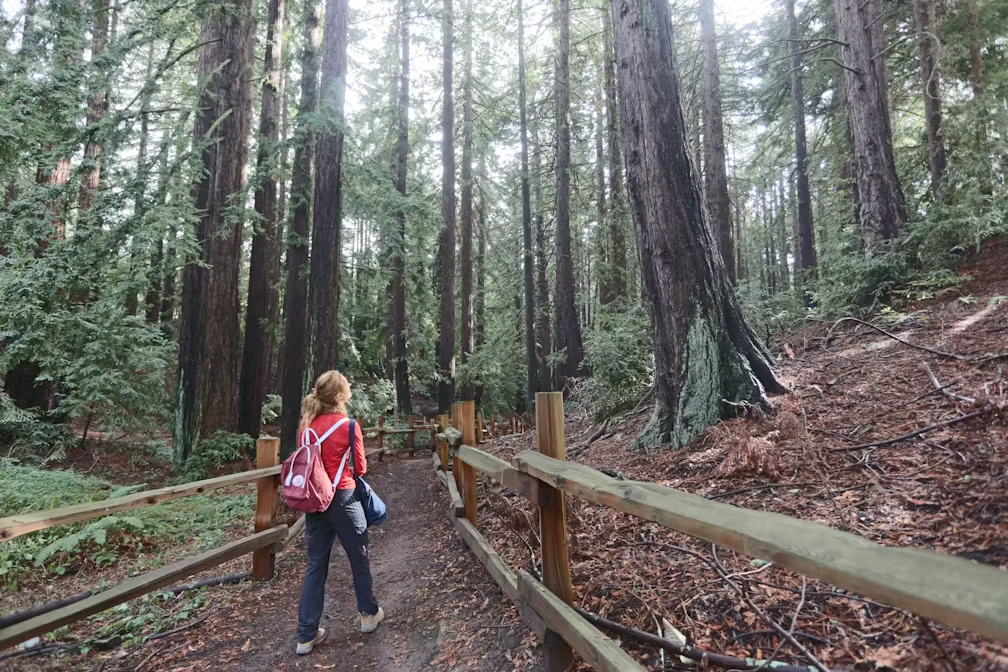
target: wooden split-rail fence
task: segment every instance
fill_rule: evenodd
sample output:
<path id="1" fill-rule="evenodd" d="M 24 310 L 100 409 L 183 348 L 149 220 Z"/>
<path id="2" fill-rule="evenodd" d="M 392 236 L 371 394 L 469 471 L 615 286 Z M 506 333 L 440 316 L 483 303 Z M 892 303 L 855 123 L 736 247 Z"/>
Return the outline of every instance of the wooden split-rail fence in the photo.
<path id="1" fill-rule="evenodd" d="M 441 416 L 434 466 L 452 501 L 451 514 L 459 534 L 517 608 L 519 615 L 543 642 L 547 670 L 565 670 L 575 650 L 593 669 L 611 672 L 645 669 L 589 620 L 594 615 L 574 607 L 565 512 L 565 494 L 570 494 L 774 564 L 932 620 L 1008 643 L 1008 574 L 993 567 L 917 548 L 882 546 L 863 537 L 785 515 L 737 507 L 653 483 L 617 479 L 565 459 L 563 399 L 561 392 L 536 394 L 535 425 L 538 451 L 520 451 L 509 463 L 474 447 L 479 436 L 472 401 L 454 406 L 451 416 Z M 477 471 L 531 502 L 539 509 L 542 581 L 524 571 L 512 571 L 478 530 Z M 695 660 L 703 660 L 733 669 L 769 669 L 764 664 L 735 659 L 655 637 L 665 648 Z M 774 663 L 773 669 L 810 669 Z M 609 622 L 600 624 L 617 630 L 620 625 Z"/>
<path id="2" fill-rule="evenodd" d="M 53 608 L 44 605 L 31 611 L 34 615 L 0 629 L 0 650 L 26 641 L 161 588 L 174 584 L 190 576 L 247 554 L 252 554 L 251 579 L 259 581 L 274 577 L 275 556 L 293 542 L 304 530 L 304 516 L 290 526 L 276 524 L 280 480 L 279 438 L 264 437 L 257 440 L 256 469 L 218 477 L 136 493 L 120 497 L 0 518 L 0 540 L 5 542 L 27 533 L 150 506 L 184 497 L 202 494 L 218 489 L 255 481 L 258 485 L 254 524 L 254 534 L 124 581 L 114 587 Z M 424 421 L 416 425 L 411 415 L 405 428 L 388 428 L 380 417 L 376 426 L 362 429 L 364 436 L 377 436 L 377 447 L 366 450 L 367 457 L 382 459 L 387 452 L 416 452 L 415 433 L 430 432 L 432 440 L 438 426 Z M 384 444 L 384 436 L 407 434 L 407 447 L 401 451 L 394 451 Z"/>

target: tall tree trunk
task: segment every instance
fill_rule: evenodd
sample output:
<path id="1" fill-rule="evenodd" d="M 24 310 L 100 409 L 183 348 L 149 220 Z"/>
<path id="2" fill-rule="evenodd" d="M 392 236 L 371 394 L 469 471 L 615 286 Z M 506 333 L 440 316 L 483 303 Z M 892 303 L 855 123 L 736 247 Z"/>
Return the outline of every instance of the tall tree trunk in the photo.
<path id="1" fill-rule="evenodd" d="M 174 449 L 175 464 L 184 464 L 200 439 L 218 430 L 236 430 L 239 331 L 238 314 L 238 280 L 241 257 L 241 196 L 244 190 L 250 126 L 249 62 L 251 31 L 251 0 L 217 1 L 201 30 L 200 80 L 208 82 L 201 95 L 194 136 L 201 153 L 203 174 L 194 187 L 196 208 L 201 213 L 196 232 L 201 263 L 190 262 L 184 268 Z"/>
<path id="2" fill-rule="evenodd" d="M 475 324 L 475 348 L 478 353 L 485 344 L 485 323 L 486 237 L 486 205 L 482 189 L 481 188 L 478 208 L 478 227 L 476 261 Z M 484 390 L 483 380 L 475 386 L 474 400 L 478 408 L 482 406 L 482 401 Z M 482 157 L 479 174 L 481 179 L 485 179 L 485 167 Z"/>
<path id="3" fill-rule="evenodd" d="M 979 0 L 966 0 L 967 14 L 970 36 L 970 57 L 971 75 L 970 80 L 974 98 L 979 98 L 984 92 L 984 81 L 982 63 Z M 26 19 L 26 33 L 29 27 Z"/>
<path id="4" fill-rule="evenodd" d="M 940 80 L 935 51 L 937 36 L 935 0 L 914 0 L 914 14 L 919 46 L 919 53 L 922 83 L 924 94 L 925 122 L 928 136 L 928 150 L 931 180 L 931 191 L 934 202 L 939 204 L 944 201 L 943 178 L 946 166 L 946 157 L 943 138 L 940 85 Z"/>
<path id="5" fill-rule="evenodd" d="M 535 201 L 535 295 L 537 355 L 536 360 L 538 364 L 538 391 L 549 391 L 553 388 L 551 371 L 548 359 L 552 352 L 551 333 L 551 316 L 547 275 L 547 261 L 548 257 L 546 247 L 547 236 L 542 188 L 542 147 L 535 124 L 535 117 L 533 117 L 533 128 L 531 133 L 534 144 L 532 173 L 531 178 L 533 184 Z"/>
<path id="6" fill-rule="evenodd" d="M 843 62 L 848 115 L 851 122 L 854 148 L 854 176 L 858 186 L 860 226 L 866 249 L 870 255 L 882 241 L 896 238 L 906 219 L 903 196 L 896 172 L 886 97 L 884 59 L 879 38 L 880 22 L 878 0 L 835 0 L 839 39 L 843 44 L 840 49 Z"/>
<path id="7" fill-rule="evenodd" d="M 279 229 L 280 214 L 278 207 L 280 116 L 282 101 L 282 41 L 284 21 L 284 0 L 270 0 L 264 60 L 265 77 L 262 87 L 258 151 L 256 168 L 258 182 L 254 197 L 254 205 L 257 217 L 251 252 L 245 327 L 245 340 L 240 381 L 238 407 L 238 432 L 257 438 L 262 424 L 261 409 L 270 385 L 278 306 L 277 284 L 279 279 L 280 248 Z"/>
<path id="8" fill-rule="evenodd" d="M 703 113 L 704 129 L 703 138 L 705 189 L 707 205 L 721 257 L 730 283 L 733 285 L 737 282 L 728 190 L 717 43 L 714 15 L 714 0 L 700 0 L 700 17 L 704 62 L 703 91 Z"/>
<path id="9" fill-rule="evenodd" d="M 454 18 L 452 0 L 444 0 L 442 21 L 443 57 L 443 74 L 442 161 L 443 165 L 442 186 L 442 212 L 444 223 L 439 242 L 438 262 L 440 303 L 439 330 L 437 349 L 439 384 L 439 411 L 447 414 L 455 400 L 455 312 L 454 291 L 455 269 L 455 171 L 454 138 L 453 67 Z"/>
<path id="10" fill-rule="evenodd" d="M 788 218 L 789 210 L 789 205 L 785 198 L 784 191 L 783 176 L 779 176 L 777 184 L 777 233 L 779 237 L 779 243 L 780 254 L 779 261 L 781 282 L 783 291 L 789 291 L 791 287 L 790 270 L 788 258 L 789 254 Z"/>
<path id="11" fill-rule="evenodd" d="M 606 197 L 605 162 L 603 137 L 604 131 L 604 122 L 601 97 L 595 100 L 595 127 L 594 131 L 595 157 L 596 203 L 596 218 L 597 222 L 594 238 L 593 253 L 598 259 L 596 274 L 599 291 L 600 301 L 604 306 L 606 297 L 611 301 L 613 292 L 610 286 L 612 272 L 611 261 L 608 253 L 611 247 L 611 241 L 607 240 L 608 229 L 607 224 L 608 215 Z M 591 298 L 592 287 L 589 281 L 587 285 L 589 303 Z M 588 254 L 587 258 L 590 265 L 592 254 Z"/>
<path id="12" fill-rule="evenodd" d="M 100 123 L 105 115 L 107 90 L 103 77 L 98 79 L 103 82 L 91 94 L 88 101 L 88 110 L 86 120 L 89 133 L 84 152 L 83 166 L 91 168 L 84 177 L 79 192 L 79 209 L 83 214 L 93 207 L 95 195 L 100 185 L 101 169 L 99 157 L 101 153 L 101 146 L 97 138 Z M 92 67 L 96 69 L 106 50 L 109 31 L 109 0 L 93 0 L 93 20 L 91 54 Z"/>
<path id="13" fill-rule="evenodd" d="M 460 262 L 461 280 L 461 360 L 464 367 L 469 361 L 474 349 L 473 292 L 472 262 L 473 258 L 473 184 L 472 173 L 473 127 L 472 50 L 472 0 L 465 0 L 465 64 L 463 90 L 463 141 L 461 173 L 461 258 Z M 462 400 L 474 400 L 474 386 L 467 382 L 462 391 Z"/>
<path id="14" fill-rule="evenodd" d="M 393 272 L 391 295 L 391 339 L 393 359 L 393 375 L 396 389 L 397 407 L 402 416 L 412 414 L 412 406 L 408 372 L 408 361 L 406 349 L 405 264 L 404 260 L 405 250 L 406 214 L 404 209 L 395 214 L 397 218 L 392 262 Z M 396 163 L 396 188 L 402 196 L 406 197 L 409 145 L 409 91 L 410 33 L 409 0 L 400 0 L 400 14 L 401 64 L 398 103 L 398 121 Z"/>
<path id="15" fill-rule="evenodd" d="M 518 41 L 519 112 L 520 120 L 522 222 L 523 240 L 523 256 L 525 315 L 525 337 L 527 370 L 526 385 L 526 397 L 531 402 L 539 389 L 535 331 L 536 327 L 534 292 L 534 257 L 532 242 L 532 223 L 529 166 L 529 146 L 526 83 L 526 66 L 524 46 L 524 13 L 522 0 L 517 1 Z M 481 242 L 483 234 L 481 230 Z"/>
<path id="16" fill-rule="evenodd" d="M 628 261 L 626 241 L 626 205 L 623 178 L 623 163 L 619 132 L 615 66 L 615 56 L 612 43 L 612 23 L 609 9 L 607 5 L 603 9 L 603 72 L 606 106 L 606 124 L 609 172 L 608 229 L 608 252 L 609 274 L 607 281 L 608 294 L 601 295 L 601 303 L 606 304 L 618 299 L 627 297 Z"/>
<path id="17" fill-rule="evenodd" d="M 734 401 L 765 405 L 765 392 L 783 392 L 772 368 L 772 359 L 745 320 L 723 265 L 715 261 L 718 254 L 713 228 L 704 205 L 700 179 L 691 160 L 680 99 L 669 6 L 665 0 L 612 0 L 618 66 L 621 119 L 626 150 L 630 202 L 655 329 L 655 373 L 657 402 L 652 420 L 637 440 L 638 446 L 666 442 L 680 447 L 722 417 L 734 414 Z"/>
<path id="18" fill-rule="evenodd" d="M 558 325 L 558 350 L 566 350 L 566 360 L 563 370 L 565 376 L 573 378 L 580 375 L 583 356 L 583 346 L 575 299 L 576 290 L 571 245 L 570 216 L 570 130 L 569 117 L 570 109 L 569 94 L 570 0 L 557 0 L 555 20 L 558 28 L 557 63 L 555 79 L 557 153 L 556 160 L 556 305 Z"/>
<path id="19" fill-rule="evenodd" d="M 795 0 L 786 0 L 785 5 L 787 13 L 790 39 L 789 43 L 791 74 L 791 87 L 793 107 L 795 138 L 795 178 L 797 197 L 797 256 L 796 265 L 800 272 L 800 280 L 795 284 L 799 287 L 806 281 L 811 279 L 809 271 L 817 265 L 810 191 L 807 169 L 807 151 L 801 54 L 801 46 L 795 13 Z M 809 294 L 803 293 L 804 300 L 807 304 L 810 299 Z"/>
<path id="20" fill-rule="evenodd" d="M 342 128 L 346 83 L 348 32 L 348 0 L 326 0 L 322 58 L 322 72 L 319 101 L 320 123 L 315 170 L 315 186 L 310 266 L 309 315 L 312 360 L 309 370 L 313 379 L 338 366 L 338 312 L 340 297 L 341 217 L 341 174 L 344 134 Z"/>
<path id="21" fill-rule="evenodd" d="M 284 312 L 283 377 L 279 384 L 282 401 L 281 422 L 281 450 L 284 455 L 290 454 L 296 447 L 301 401 L 304 385 L 306 356 L 307 314 L 307 286 L 309 225 L 312 197 L 312 158 L 316 147 L 312 121 L 317 107 L 319 56 L 319 23 L 318 8 L 315 2 L 306 2 L 303 34 L 303 50 L 301 56 L 301 88 L 297 119 L 296 143 L 292 168 L 291 195 L 293 210 L 290 230 L 287 237 L 286 275 L 284 299 Z"/>
<path id="22" fill-rule="evenodd" d="M 134 197 L 134 217 L 142 223 L 148 198 L 146 193 L 149 174 L 147 155 L 147 148 L 150 134 L 149 119 L 150 96 L 148 92 L 154 63 L 154 42 L 150 42 L 147 52 L 145 77 L 143 86 L 146 93 L 141 95 L 140 111 L 141 121 L 137 155 L 137 176 Z M 150 266 L 147 276 L 145 302 L 145 318 L 148 323 L 157 324 L 159 320 L 162 284 L 164 248 L 164 237 L 162 233 L 150 257 Z M 167 161 L 168 141 L 163 133 L 158 162 Z M 136 293 L 131 285 L 128 290 L 127 302 L 127 312 L 131 301 L 136 301 Z M 165 175 L 166 169 L 162 169 L 159 176 L 159 196 L 165 186 Z"/>

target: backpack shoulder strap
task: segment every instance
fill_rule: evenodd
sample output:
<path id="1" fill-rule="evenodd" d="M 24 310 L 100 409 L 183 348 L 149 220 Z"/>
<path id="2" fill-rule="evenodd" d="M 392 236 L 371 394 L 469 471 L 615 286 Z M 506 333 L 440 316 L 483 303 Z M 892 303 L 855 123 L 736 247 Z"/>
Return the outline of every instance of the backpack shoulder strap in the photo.
<path id="1" fill-rule="evenodd" d="M 350 420 L 349 433 L 349 444 L 347 454 L 352 455 L 355 448 L 355 436 L 356 424 L 354 420 Z M 350 460 L 352 473 L 356 479 L 356 472 L 353 458 L 351 456 Z"/>
<path id="2" fill-rule="evenodd" d="M 335 423 L 320 437 L 318 438 L 317 442 L 320 446 L 333 432 L 349 420 L 345 417 L 344 418 Z"/>

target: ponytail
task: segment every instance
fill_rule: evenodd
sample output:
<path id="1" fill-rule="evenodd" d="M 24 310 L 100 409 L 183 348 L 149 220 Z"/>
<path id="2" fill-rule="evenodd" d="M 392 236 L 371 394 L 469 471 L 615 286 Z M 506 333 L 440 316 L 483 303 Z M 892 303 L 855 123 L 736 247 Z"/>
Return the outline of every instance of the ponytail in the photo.
<path id="1" fill-rule="evenodd" d="M 323 405 L 316 395 L 313 391 L 304 398 L 301 405 L 301 431 L 307 429 L 317 417 L 323 413 Z"/>

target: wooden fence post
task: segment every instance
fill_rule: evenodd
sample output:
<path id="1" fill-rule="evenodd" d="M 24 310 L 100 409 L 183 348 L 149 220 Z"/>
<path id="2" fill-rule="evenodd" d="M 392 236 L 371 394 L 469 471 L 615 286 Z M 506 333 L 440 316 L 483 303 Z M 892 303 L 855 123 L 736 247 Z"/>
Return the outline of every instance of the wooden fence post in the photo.
<path id="1" fill-rule="evenodd" d="M 565 501 L 563 492 L 547 485 L 540 483 L 540 525 L 543 578 L 544 585 L 567 604 L 572 605 L 573 593 L 570 569 L 568 536 L 565 520 Z M 559 460 L 565 460 L 564 413 L 562 392 L 538 392 L 536 396 L 536 424 L 538 449 L 540 453 Z M 555 632 L 547 630 L 544 642 L 547 672 L 561 672 L 571 663 L 573 654 L 570 646 Z"/>
<path id="2" fill-rule="evenodd" d="M 410 457 L 415 456 L 415 429 L 413 428 L 414 422 L 414 416 L 410 415 L 407 419 L 407 424 L 409 429 L 408 438 L 408 449 Z"/>
<path id="3" fill-rule="evenodd" d="M 476 441 L 476 445 L 480 445 L 484 440 L 483 431 L 484 433 L 484 423 L 482 411 L 477 414 Z"/>
<path id="4" fill-rule="evenodd" d="M 378 458 L 379 462 L 383 462 L 384 452 L 383 444 L 384 442 L 384 416 L 378 416 L 377 421 Z"/>
<path id="5" fill-rule="evenodd" d="M 462 421 L 461 404 L 457 403 L 452 406 L 451 424 L 453 428 L 461 432 L 462 428 Z M 461 492 L 463 487 L 462 478 L 462 471 L 460 467 L 460 463 L 453 455 L 452 460 L 452 470 L 457 489 Z"/>
<path id="6" fill-rule="evenodd" d="M 466 518 L 475 526 L 477 522 L 477 511 L 478 507 L 477 492 L 477 476 L 475 468 L 461 461 L 462 483 L 462 496 L 465 507 Z M 461 406 L 463 442 L 464 445 L 473 446 L 475 442 L 475 401 L 464 401 Z"/>
<path id="7" fill-rule="evenodd" d="M 256 533 L 274 528 L 278 501 L 278 491 L 280 483 L 280 476 L 263 477 L 257 481 L 257 497 L 254 527 Z M 254 551 L 253 556 L 252 579 L 258 581 L 271 579 L 275 572 L 275 553 L 271 545 Z M 261 469 L 278 465 L 280 442 L 278 438 L 268 437 L 260 437 L 256 443 L 257 468 Z"/>
<path id="8" fill-rule="evenodd" d="M 438 452 L 441 464 L 442 471 L 446 473 L 450 470 L 449 453 L 449 448 L 447 442 L 435 439 Z M 448 415 L 445 414 L 437 416 L 437 425 L 440 432 L 444 432 L 448 426 Z"/>

